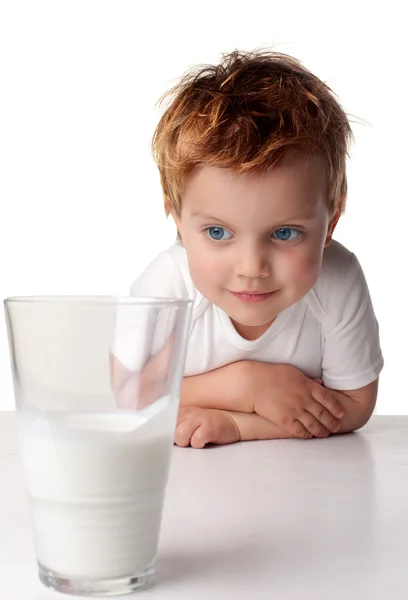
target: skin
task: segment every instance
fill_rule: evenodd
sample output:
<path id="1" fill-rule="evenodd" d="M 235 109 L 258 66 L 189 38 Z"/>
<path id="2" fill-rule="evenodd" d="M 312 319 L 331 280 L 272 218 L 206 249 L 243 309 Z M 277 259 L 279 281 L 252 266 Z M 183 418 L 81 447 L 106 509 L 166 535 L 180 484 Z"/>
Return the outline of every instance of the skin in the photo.
<path id="1" fill-rule="evenodd" d="M 197 289 L 209 300 L 227 313 L 239 334 L 246 339 L 256 339 L 266 331 L 279 313 L 299 300 L 312 288 L 319 274 L 324 249 L 329 243 L 339 215 L 330 218 L 328 207 L 326 178 L 322 165 L 315 159 L 291 153 L 267 174 L 242 178 L 220 168 L 205 166 L 193 174 L 187 181 L 180 214 L 172 213 L 187 253 L 191 277 Z M 271 296 L 262 302 L 246 302 L 230 293 L 243 291 L 272 292 Z M 222 239 L 212 239 L 221 235 Z"/>
<path id="2" fill-rule="evenodd" d="M 253 340 L 264 334 L 279 313 L 301 299 L 315 284 L 320 271 L 324 250 L 330 243 L 340 213 L 329 213 L 325 172 L 319 160 L 290 152 L 267 174 L 252 176 L 240 176 L 227 170 L 208 166 L 200 167 L 186 181 L 180 213 L 175 213 L 168 203 L 168 208 L 175 221 L 187 254 L 191 277 L 197 289 L 211 302 L 219 307 L 229 316 L 234 327 L 243 338 Z M 354 431 L 366 423 L 374 410 L 377 394 L 378 380 L 360 389 L 344 391 L 326 389 L 319 381 L 310 379 L 293 366 L 244 360 L 230 364 L 216 370 L 183 379 L 175 443 L 180 446 L 203 448 L 207 443 L 224 444 L 241 440 L 326 437 L 332 434 Z M 111 377 L 118 404 L 130 405 L 134 397 L 144 398 L 157 397 L 157 385 L 166 367 L 166 346 L 146 366 L 140 376 L 127 369 L 111 356 Z"/>
<path id="3" fill-rule="evenodd" d="M 325 172 L 321 161 L 289 151 L 269 173 L 252 176 L 240 176 L 228 170 L 207 166 L 200 168 L 187 179 L 179 215 L 167 206 L 175 221 L 187 254 L 191 277 L 197 289 L 211 302 L 228 314 L 237 332 L 245 339 L 254 340 L 264 334 L 279 313 L 302 298 L 315 285 L 321 266 L 324 248 L 329 245 L 340 215 L 329 213 Z M 328 390 L 317 381 L 308 380 L 300 371 L 294 379 L 294 367 L 243 361 L 212 372 L 184 379 L 175 441 L 177 445 L 201 448 L 208 443 L 224 444 L 241 440 L 298 437 L 305 439 L 352 431 L 366 423 L 374 408 L 377 395 L 378 380 L 359 390 L 342 391 Z M 219 390 L 229 388 L 231 381 L 230 366 L 241 371 L 233 376 L 243 381 L 242 389 L 249 388 L 261 401 L 246 415 L 242 396 L 232 397 L 228 411 L 219 399 Z M 271 293 L 260 302 L 249 302 L 248 295 L 238 296 L 233 292 Z M 279 381 L 279 402 L 271 402 L 271 389 Z M 285 382 L 290 380 L 293 389 L 284 394 Z M 291 370 L 291 374 L 285 375 L 285 368 Z"/>

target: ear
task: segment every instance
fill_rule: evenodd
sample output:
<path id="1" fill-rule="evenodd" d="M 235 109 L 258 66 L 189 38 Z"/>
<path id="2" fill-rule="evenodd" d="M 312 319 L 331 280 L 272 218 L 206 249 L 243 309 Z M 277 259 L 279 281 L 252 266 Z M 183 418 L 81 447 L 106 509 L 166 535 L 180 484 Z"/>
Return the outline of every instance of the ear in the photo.
<path id="1" fill-rule="evenodd" d="M 170 200 L 166 195 L 164 198 L 164 202 L 166 215 L 172 214 L 172 206 Z"/>
<path id="2" fill-rule="evenodd" d="M 340 208 L 339 210 L 338 208 L 332 217 L 329 224 L 325 242 L 324 247 L 325 248 L 329 246 L 332 240 L 332 236 L 336 226 L 340 218 L 341 214 Z"/>

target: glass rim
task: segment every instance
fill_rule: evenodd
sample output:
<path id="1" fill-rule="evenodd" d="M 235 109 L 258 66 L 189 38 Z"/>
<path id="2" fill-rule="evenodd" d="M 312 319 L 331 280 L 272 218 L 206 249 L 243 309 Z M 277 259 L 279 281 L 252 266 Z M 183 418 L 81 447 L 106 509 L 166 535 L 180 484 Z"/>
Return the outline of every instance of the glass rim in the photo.
<path id="1" fill-rule="evenodd" d="M 180 307 L 184 307 L 193 303 L 193 299 L 171 298 L 167 297 L 129 296 L 101 295 L 43 295 L 21 296 L 12 296 L 8 297 L 3 300 L 5 306 L 16 304 L 44 304 L 49 303 L 56 304 L 65 302 L 74 305 L 110 305 L 147 306 L 163 308 L 173 306 Z"/>

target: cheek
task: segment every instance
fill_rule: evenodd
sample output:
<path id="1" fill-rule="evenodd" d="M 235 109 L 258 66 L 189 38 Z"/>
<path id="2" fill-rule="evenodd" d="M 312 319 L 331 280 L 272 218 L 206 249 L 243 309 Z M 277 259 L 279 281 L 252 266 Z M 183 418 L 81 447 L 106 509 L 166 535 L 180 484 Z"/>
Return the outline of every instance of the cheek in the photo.
<path id="1" fill-rule="evenodd" d="M 289 285 L 304 288 L 313 286 L 318 276 L 320 269 L 322 260 L 322 256 L 321 252 L 311 251 L 313 252 L 298 252 L 294 251 L 289 251 L 285 256 L 285 260 L 281 270 L 283 280 Z"/>
<path id="2" fill-rule="evenodd" d="M 222 263 L 219 259 L 219 256 L 198 251 L 188 251 L 188 261 L 190 274 L 195 285 L 199 291 L 203 292 L 208 286 L 224 279 L 224 271 Z"/>

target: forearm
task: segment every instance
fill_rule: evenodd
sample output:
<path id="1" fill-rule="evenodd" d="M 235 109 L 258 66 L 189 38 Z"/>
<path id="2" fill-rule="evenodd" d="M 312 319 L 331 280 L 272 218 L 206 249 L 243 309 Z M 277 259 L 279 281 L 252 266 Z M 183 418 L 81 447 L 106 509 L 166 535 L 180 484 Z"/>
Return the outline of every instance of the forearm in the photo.
<path id="1" fill-rule="evenodd" d="M 241 441 L 277 439 L 291 438 L 295 437 L 282 430 L 273 423 L 255 413 L 246 413 L 234 411 L 226 411 L 233 419 L 239 431 Z"/>
<path id="2" fill-rule="evenodd" d="M 241 441 L 291 438 L 295 437 L 282 430 L 273 423 L 255 413 L 246 413 L 234 411 L 227 411 L 234 420 L 240 433 L 240 437 Z M 335 390 L 330 390 L 342 405 L 345 411 L 344 415 L 340 421 L 340 429 L 335 433 L 346 433 L 354 431 L 364 426 L 371 416 L 374 409 L 375 403 L 367 405 L 363 405 L 345 394 Z"/>
<path id="3" fill-rule="evenodd" d="M 257 361 L 244 361 L 229 364 L 220 368 L 197 376 L 185 377 L 182 382 L 180 406 L 193 406 L 237 412 L 241 421 L 245 439 L 268 439 L 288 437 L 284 432 L 271 422 L 261 417 L 262 421 L 255 420 L 254 407 L 255 389 L 258 381 L 257 372 Z M 364 426 L 372 415 L 376 402 L 378 382 L 374 382 L 365 388 L 348 392 L 327 389 L 340 403 L 346 412 L 340 420 L 340 429 L 335 433 L 344 433 L 354 431 Z M 249 413 L 250 419 L 244 420 L 242 413 Z M 255 434 L 251 433 L 254 426 Z M 274 369 L 274 364 L 269 366 Z"/>
<path id="4" fill-rule="evenodd" d="M 253 411 L 253 405 L 250 398 L 246 398 L 243 391 L 247 386 L 244 378 L 246 377 L 246 361 L 239 361 L 199 375 L 194 376 L 184 377 L 182 382 L 180 398 L 180 407 L 191 406 L 206 408 L 217 409 L 249 413 Z"/>
<path id="5" fill-rule="evenodd" d="M 274 439 L 295 438 L 295 437 L 284 431 L 273 423 L 255 413 L 246 413 L 234 411 L 227 411 L 234 420 L 240 433 L 240 437 L 241 441 Z M 371 416 L 375 406 L 375 402 L 371 405 L 363 405 L 341 392 L 334 390 L 330 390 L 342 405 L 345 411 L 344 415 L 340 421 L 340 427 L 336 434 L 351 432 L 357 430 L 366 424 Z"/>
<path id="6" fill-rule="evenodd" d="M 345 412 L 344 416 L 340 420 L 340 429 L 335 433 L 348 433 L 359 429 L 365 425 L 370 418 L 375 408 L 377 394 L 375 393 L 369 401 L 360 402 L 356 399 L 352 397 L 352 392 L 345 392 L 329 389 L 329 390 L 341 404 Z"/>

